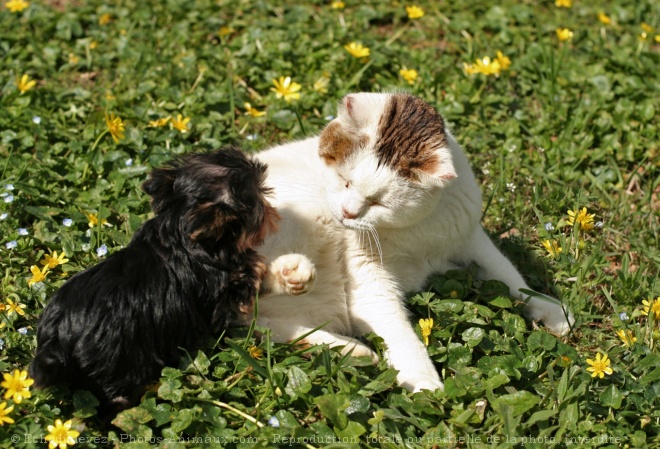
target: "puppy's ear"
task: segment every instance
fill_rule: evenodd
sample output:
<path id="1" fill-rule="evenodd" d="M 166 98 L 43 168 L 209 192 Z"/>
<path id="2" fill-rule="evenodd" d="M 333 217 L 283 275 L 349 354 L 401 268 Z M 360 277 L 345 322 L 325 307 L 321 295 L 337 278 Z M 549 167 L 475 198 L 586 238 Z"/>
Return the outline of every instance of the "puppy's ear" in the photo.
<path id="1" fill-rule="evenodd" d="M 157 214 L 163 211 L 174 199 L 174 182 L 176 178 L 177 169 L 168 167 L 166 168 L 159 168 L 152 171 L 149 179 L 142 184 L 142 188 L 144 192 L 151 196 L 151 206 L 154 212 Z"/>

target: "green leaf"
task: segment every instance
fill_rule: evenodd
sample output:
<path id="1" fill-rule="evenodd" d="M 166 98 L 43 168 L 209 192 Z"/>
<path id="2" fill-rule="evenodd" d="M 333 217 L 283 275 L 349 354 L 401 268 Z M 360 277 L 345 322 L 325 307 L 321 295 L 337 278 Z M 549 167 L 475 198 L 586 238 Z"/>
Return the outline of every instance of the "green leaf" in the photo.
<path id="1" fill-rule="evenodd" d="M 345 428 L 340 429 L 336 427 L 335 430 L 336 435 L 343 440 L 353 441 L 366 432 L 366 429 L 360 424 L 354 421 L 350 421 Z"/>
<path id="2" fill-rule="evenodd" d="M 469 347 L 474 347 L 478 345 L 486 335 L 485 331 L 481 328 L 477 327 L 472 327 L 463 332 L 462 336 L 462 340 L 467 343 Z"/>
<path id="3" fill-rule="evenodd" d="M 73 404 L 75 409 L 74 416 L 81 418 L 87 418 L 96 415 L 96 409 L 99 405 L 99 401 L 91 392 L 83 390 L 76 390 L 73 395 Z"/>
<path id="4" fill-rule="evenodd" d="M 492 404 L 493 409 L 501 413 L 505 407 L 510 407 L 513 417 L 516 417 L 524 413 L 534 407 L 540 402 L 541 398 L 525 390 L 514 393 L 496 397 Z"/>
<path id="5" fill-rule="evenodd" d="M 182 385 L 181 381 L 174 379 L 164 379 L 158 389 L 158 396 L 166 400 L 176 403 L 181 401 L 185 392 L 181 389 Z"/>
<path id="6" fill-rule="evenodd" d="M 601 395 L 600 400 L 601 405 L 615 409 L 619 409 L 621 406 L 623 398 L 623 395 L 615 385 L 609 385 Z"/>
<path id="7" fill-rule="evenodd" d="M 329 394 L 315 398 L 314 401 L 323 415 L 332 421 L 335 427 L 341 430 L 347 427 L 348 423 L 348 418 L 344 412 L 350 405 L 349 398 L 344 394 Z"/>
<path id="8" fill-rule="evenodd" d="M 488 304 L 494 307 L 503 308 L 511 308 L 513 305 L 509 297 L 503 296 L 497 296 L 497 297 L 493 299 L 488 301 Z"/>
<path id="9" fill-rule="evenodd" d="M 542 410 L 540 411 L 534 412 L 530 418 L 526 423 L 529 427 L 530 426 L 538 422 L 548 422 L 551 418 L 557 414 L 557 410 Z"/>
<path id="10" fill-rule="evenodd" d="M 209 369 L 211 362 L 204 352 L 198 351 L 194 361 L 189 365 L 188 370 L 193 370 L 203 375 L 208 375 Z"/>
<path id="11" fill-rule="evenodd" d="M 309 376 L 301 369 L 297 366 L 294 365 L 287 370 L 287 374 L 288 382 L 285 388 L 286 393 L 293 398 L 295 398 L 302 394 L 309 392 L 312 386 Z"/>
<path id="12" fill-rule="evenodd" d="M 126 410 L 120 413 L 112 420 L 112 424 L 125 432 L 135 438 L 139 438 L 150 439 L 153 433 L 149 427 L 144 425 L 149 422 L 152 418 L 148 411 L 139 407 Z"/>
<path id="13" fill-rule="evenodd" d="M 191 425 L 196 415 L 195 411 L 190 409 L 183 409 L 177 411 L 175 417 L 172 421 L 171 430 L 176 433 L 180 433 Z"/>
<path id="14" fill-rule="evenodd" d="M 546 351 L 552 350 L 555 346 L 557 341 L 556 338 L 547 332 L 542 330 L 533 331 L 528 337 L 527 342 L 529 349 L 533 351 L 537 349 L 542 349 Z"/>
<path id="15" fill-rule="evenodd" d="M 440 300 L 432 302 L 430 306 L 433 312 L 440 314 L 450 312 L 456 313 L 461 311 L 463 309 L 464 305 L 462 301 L 458 299 L 447 299 L 445 300 Z"/>

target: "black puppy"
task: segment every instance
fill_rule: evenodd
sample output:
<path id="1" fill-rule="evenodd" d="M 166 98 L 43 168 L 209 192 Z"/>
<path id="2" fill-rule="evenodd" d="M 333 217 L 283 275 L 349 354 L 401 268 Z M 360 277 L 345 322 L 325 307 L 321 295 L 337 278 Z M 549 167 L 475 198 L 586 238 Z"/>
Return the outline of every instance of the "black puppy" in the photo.
<path id="1" fill-rule="evenodd" d="M 39 388 L 64 383 L 94 392 L 106 406 L 120 408 L 136 403 L 147 385 L 158 378 L 163 366 L 176 364 L 183 353 L 181 349 L 192 350 L 204 339 L 218 333 L 241 314 L 249 313 L 266 267 L 261 257 L 252 249 L 277 227 L 278 214 L 265 198 L 269 191 L 264 185 L 266 167 L 233 147 L 204 154 L 191 154 L 173 161 L 170 166 L 154 170 L 142 189 L 152 197 L 151 204 L 156 216 L 143 224 L 127 247 L 113 254 L 104 261 L 72 277 L 53 297 L 38 321 L 38 347 L 28 372 Z"/>

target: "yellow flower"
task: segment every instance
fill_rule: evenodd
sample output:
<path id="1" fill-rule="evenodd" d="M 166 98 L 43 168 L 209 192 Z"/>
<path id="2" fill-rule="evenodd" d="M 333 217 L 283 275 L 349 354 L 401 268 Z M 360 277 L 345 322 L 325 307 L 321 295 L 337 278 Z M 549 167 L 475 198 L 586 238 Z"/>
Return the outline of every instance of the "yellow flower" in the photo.
<path id="1" fill-rule="evenodd" d="M 497 51 L 497 56 L 495 59 L 499 64 L 502 70 L 508 70 L 511 64 L 511 60 L 500 51 Z"/>
<path id="2" fill-rule="evenodd" d="M 562 247 L 557 244 L 559 243 L 555 240 L 551 240 L 547 239 L 541 242 L 543 246 L 547 251 L 549 256 L 551 257 L 555 257 L 556 258 L 562 251 Z"/>
<path id="3" fill-rule="evenodd" d="M 20 12 L 27 8 L 29 5 L 29 3 L 23 0 L 8 0 L 5 5 L 8 10 L 13 13 Z"/>
<path id="4" fill-rule="evenodd" d="M 569 216 L 567 220 L 568 225 L 573 226 L 576 221 L 579 225 L 580 229 L 588 231 L 594 228 L 594 218 L 595 214 L 587 214 L 587 207 L 583 207 L 577 214 L 573 210 L 568 210 L 567 214 Z"/>
<path id="5" fill-rule="evenodd" d="M 474 62 L 476 63 L 475 72 L 483 74 L 487 76 L 492 75 L 499 76 L 501 71 L 501 67 L 499 61 L 495 60 L 491 61 L 490 57 L 487 56 L 481 59 L 478 59 Z"/>
<path id="6" fill-rule="evenodd" d="M 413 85 L 418 77 L 418 72 L 414 69 L 408 69 L 404 67 L 404 68 L 400 69 L 399 73 L 409 84 Z"/>
<path id="7" fill-rule="evenodd" d="M 344 46 L 345 50 L 349 53 L 356 58 L 361 58 L 370 56 L 370 49 L 367 47 L 365 47 L 361 44 L 354 42 L 352 42 Z"/>
<path id="8" fill-rule="evenodd" d="M 163 127 L 167 125 L 170 121 L 172 117 L 163 117 L 165 118 L 160 118 L 149 122 L 148 126 L 151 127 Z"/>
<path id="9" fill-rule="evenodd" d="M 263 356 L 263 350 L 253 345 L 248 348 L 248 351 L 249 355 L 255 359 L 261 359 Z"/>
<path id="10" fill-rule="evenodd" d="M 345 3 L 342 1 L 333 1 L 331 4 L 331 8 L 334 9 L 344 9 L 345 7 Z"/>
<path id="11" fill-rule="evenodd" d="M 644 40 L 645 42 L 648 36 L 646 32 L 642 32 L 638 37 L 638 40 L 643 42 Z"/>
<path id="12" fill-rule="evenodd" d="M 655 42 L 660 43 L 660 35 L 656 35 L 654 38 Z"/>
<path id="13" fill-rule="evenodd" d="M 41 264 L 46 266 L 50 269 L 55 269 L 58 265 L 62 265 L 70 260 L 65 258 L 66 256 L 63 251 L 58 257 L 57 251 L 53 251 L 50 255 L 46 254 L 44 256 L 44 260 L 41 261 Z"/>
<path id="14" fill-rule="evenodd" d="M 36 80 L 29 80 L 29 75 L 25 74 L 19 79 L 18 77 L 15 82 L 15 83 L 18 89 L 21 93 L 22 94 L 28 91 L 33 88 L 36 84 Z"/>
<path id="15" fill-rule="evenodd" d="M 68 60 L 69 64 L 73 65 L 78 64 L 78 63 L 80 60 L 78 56 L 71 52 L 68 56 Z"/>
<path id="16" fill-rule="evenodd" d="M 618 330 L 616 333 L 622 341 L 625 346 L 628 347 L 632 346 L 637 340 L 637 338 L 636 338 L 631 330 Z"/>
<path id="17" fill-rule="evenodd" d="M 586 362 L 591 366 L 585 370 L 592 373 L 592 377 L 596 377 L 603 378 L 605 374 L 611 375 L 613 373 L 613 369 L 608 365 L 610 365 L 610 361 L 607 354 L 603 354 L 601 359 L 601 353 L 597 353 L 595 360 L 587 359 Z"/>
<path id="18" fill-rule="evenodd" d="M 62 449 L 67 449 L 68 445 L 72 446 L 76 444 L 76 439 L 80 433 L 74 430 L 70 430 L 72 425 L 71 419 L 63 423 L 60 419 L 57 419 L 54 424 L 47 427 L 49 434 L 45 436 L 45 440 L 49 442 L 48 448 L 53 449 L 57 448 Z"/>
<path id="19" fill-rule="evenodd" d="M 644 22 L 643 23 L 642 21 L 641 26 L 645 33 L 651 34 L 655 30 L 651 26 Z"/>
<path id="20" fill-rule="evenodd" d="M 654 300 L 650 299 L 651 300 L 643 300 L 642 302 L 644 306 L 643 309 L 642 314 L 647 316 L 651 313 L 653 313 L 656 319 L 660 319 L 660 296 Z"/>
<path id="21" fill-rule="evenodd" d="M 320 94 L 326 94 L 328 91 L 328 86 L 330 82 L 330 78 L 326 76 L 321 76 L 312 86 L 314 91 Z"/>
<path id="22" fill-rule="evenodd" d="M 555 3 L 556 7 L 572 8 L 572 0 L 555 0 Z"/>
<path id="23" fill-rule="evenodd" d="M 420 7 L 415 5 L 411 6 L 406 6 L 406 10 L 408 15 L 408 18 L 413 20 L 416 19 L 423 17 L 425 14 L 424 10 Z"/>
<path id="24" fill-rule="evenodd" d="M 290 77 L 281 77 L 278 79 L 273 79 L 273 83 L 275 87 L 271 87 L 271 91 L 275 92 L 277 98 L 283 98 L 287 103 L 293 100 L 298 100 L 300 97 L 300 93 L 298 92 L 301 88 L 301 85 L 297 83 L 292 81 Z"/>
<path id="25" fill-rule="evenodd" d="M 48 274 L 49 270 L 46 265 L 41 271 L 36 265 L 31 265 L 30 270 L 32 273 L 32 278 L 28 280 L 28 286 L 31 286 L 37 283 L 42 282 L 46 279 L 46 275 Z"/>
<path id="26" fill-rule="evenodd" d="M 218 34 L 221 38 L 222 37 L 232 34 L 235 30 L 232 27 L 228 26 L 222 26 L 218 31 L 217 35 Z"/>
<path id="27" fill-rule="evenodd" d="M 28 378 L 28 374 L 26 370 L 20 371 L 17 369 L 12 374 L 6 373 L 3 374 L 4 380 L 0 385 L 7 390 L 4 395 L 4 399 L 8 399 L 11 397 L 16 404 L 20 404 L 23 399 L 27 399 L 31 397 L 29 387 L 34 383 L 33 379 Z"/>
<path id="28" fill-rule="evenodd" d="M 466 74 L 471 75 L 478 73 L 478 72 L 474 65 L 473 64 L 463 63 L 463 67 Z"/>
<path id="29" fill-rule="evenodd" d="M 105 119 L 106 125 L 115 143 L 124 138 L 124 133 L 125 127 L 123 122 L 121 118 L 114 115 L 114 113 L 109 114 L 111 115 L 105 114 Z"/>
<path id="30" fill-rule="evenodd" d="M 567 28 L 557 28 L 556 30 L 556 34 L 559 40 L 562 42 L 572 39 L 574 33 Z"/>
<path id="31" fill-rule="evenodd" d="M 253 108 L 249 102 L 244 102 L 244 107 L 246 111 L 246 113 L 252 117 L 260 117 L 265 115 L 267 113 L 264 111 L 260 111 L 255 108 Z"/>
<path id="32" fill-rule="evenodd" d="M 90 51 L 91 50 L 93 50 L 97 48 L 98 46 L 98 42 L 94 40 L 92 40 L 89 44 Z"/>
<path id="33" fill-rule="evenodd" d="M 176 129 L 182 133 L 184 133 L 188 132 L 188 123 L 190 122 L 190 118 L 189 117 L 185 117 L 185 118 L 180 114 L 178 114 L 176 119 L 172 119 L 172 126 Z"/>
<path id="34" fill-rule="evenodd" d="M 98 20 L 99 25 L 106 25 L 112 22 L 112 18 L 111 14 L 105 13 L 100 16 Z"/>
<path id="35" fill-rule="evenodd" d="M 14 407 L 13 405 L 7 408 L 6 409 L 7 404 L 8 403 L 4 402 L 0 404 L 0 426 L 4 426 L 4 423 L 13 424 L 15 421 L 7 415 L 13 411 Z"/>
<path id="36" fill-rule="evenodd" d="M 420 318 L 419 323 L 421 330 L 422 337 L 426 346 L 428 346 L 429 342 L 429 337 L 431 334 L 434 323 L 433 318 L 429 318 L 427 319 L 421 319 Z"/>
<path id="37" fill-rule="evenodd" d="M 612 24 L 611 23 L 611 18 L 601 11 L 601 12 L 598 13 L 598 20 L 602 23 L 606 25 Z"/>
<path id="38" fill-rule="evenodd" d="M 6 301 L 7 304 L 5 305 L 4 306 L 7 316 L 11 316 L 14 313 L 21 316 L 25 316 L 25 312 L 22 310 L 27 307 L 26 306 L 26 305 L 18 303 L 14 303 L 11 299 L 7 298 Z"/>
<path id="39" fill-rule="evenodd" d="M 109 91 L 110 90 L 106 91 L 105 98 L 108 101 L 112 101 L 116 99 L 116 97 L 111 93 L 113 92 Z"/>
<path id="40" fill-rule="evenodd" d="M 90 228 L 92 228 L 99 225 L 99 219 L 97 214 L 95 213 L 85 213 L 86 216 L 88 220 L 88 224 Z M 101 219 L 100 225 L 104 225 L 109 227 L 113 226 L 108 223 L 106 219 L 104 218 L 105 219 Z"/>

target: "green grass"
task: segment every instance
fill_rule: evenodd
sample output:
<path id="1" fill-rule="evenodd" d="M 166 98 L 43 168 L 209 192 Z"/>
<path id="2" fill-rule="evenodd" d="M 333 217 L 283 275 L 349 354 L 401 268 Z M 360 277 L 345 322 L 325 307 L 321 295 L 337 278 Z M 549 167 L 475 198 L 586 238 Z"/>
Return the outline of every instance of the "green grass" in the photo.
<path id="1" fill-rule="evenodd" d="M 527 276 L 533 288 L 561 297 L 576 312 L 575 332 L 561 340 L 523 321 L 519 306 L 502 296 L 502 284 L 476 281 L 471 269 L 435 277 L 427 293 L 410 294 L 411 319 L 435 318 L 428 350 L 446 382 L 446 392 L 411 394 L 395 385 L 395 371 L 324 348 L 305 349 L 270 342 L 266 329 L 238 329 L 164 372 L 159 387 L 146 394 L 140 406 L 118 415 L 111 430 L 98 420 L 95 399 L 86 393 L 57 390 L 35 391 L 19 404 L 5 397 L 13 423 L 3 422 L 0 432 L 1 447 L 46 447 L 41 440 L 55 420 L 70 421 L 81 437 L 78 447 L 104 447 L 104 438 L 147 448 L 145 441 L 159 441 L 162 447 L 264 447 L 268 446 L 333 447 L 660 447 L 660 334 L 657 317 L 642 315 L 642 301 L 660 297 L 660 153 L 657 115 L 660 108 L 660 9 L 654 1 L 575 2 L 571 9 L 557 7 L 554 2 L 476 1 L 419 3 L 427 13 L 418 20 L 408 20 L 403 2 L 347 0 L 345 9 L 332 9 L 329 2 L 205 1 L 33 2 L 21 13 L 0 9 L 0 300 L 24 305 L 19 314 L 6 306 L 2 312 L 0 373 L 25 369 L 36 346 L 35 321 L 52 293 L 73 274 L 98 262 L 97 247 L 117 251 L 149 215 L 148 200 L 139 188 L 149 170 L 177 154 L 235 143 L 250 151 L 319 132 L 344 94 L 357 91 L 404 90 L 421 96 L 441 111 L 468 153 L 485 194 L 484 225 Z M 499 51 L 510 58 L 512 65 L 498 77 L 466 74 L 462 65 Z M 45 281 L 28 287 L 31 271 L 50 251 L 65 252 L 68 262 L 49 271 Z M 302 86 L 300 99 L 289 103 L 274 97 L 272 79 L 287 75 Z M 586 207 L 603 226 L 588 231 L 566 225 L 567 211 Z M 614 374 L 592 379 L 587 362 L 599 352 L 609 354 Z M 190 118 L 188 133 L 170 127 L 148 127 L 149 121 L 179 115 Z M 105 115 L 112 113 L 124 120 L 126 136 L 116 143 L 106 131 Z M 371 49 L 368 60 L 354 59 L 342 47 L 355 40 Z M 562 249 L 558 257 L 549 257 L 541 241 L 554 239 Z M 15 80 L 25 74 L 38 83 L 21 94 Z M 402 67 L 416 69 L 420 76 L 410 85 L 398 73 Z M 620 330 L 631 331 L 637 341 L 628 348 L 615 333 Z M 106 219 L 110 226 L 89 227 L 87 213 Z M 573 39 L 560 44 L 555 29 L 572 29 Z M 326 92 L 314 91 L 313 84 L 324 75 L 330 80 Z M 245 114 L 245 101 L 267 115 L 256 118 Z M 264 351 L 260 359 L 250 356 L 252 345 Z M 609 25 L 598 20 L 600 10 L 612 18 Z M 379 349 L 379 337 L 370 335 L 367 340 Z"/>

